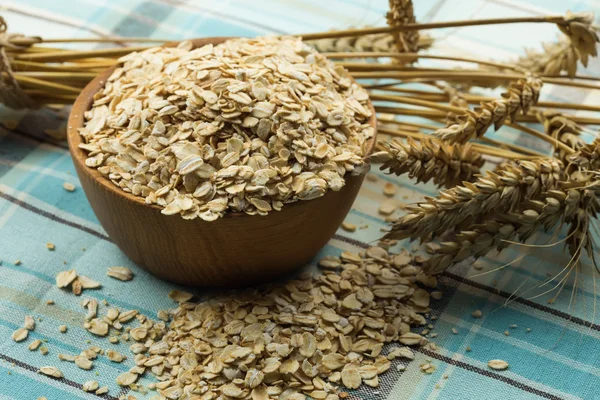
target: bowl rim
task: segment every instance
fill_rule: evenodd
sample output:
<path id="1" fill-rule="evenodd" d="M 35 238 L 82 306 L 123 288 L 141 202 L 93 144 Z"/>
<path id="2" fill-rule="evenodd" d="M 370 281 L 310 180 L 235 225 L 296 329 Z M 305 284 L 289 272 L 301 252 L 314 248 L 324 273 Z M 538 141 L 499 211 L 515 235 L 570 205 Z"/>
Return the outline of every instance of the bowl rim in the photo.
<path id="1" fill-rule="evenodd" d="M 67 129 L 67 138 L 70 152 L 74 163 L 80 166 L 79 171 L 83 172 L 109 192 L 130 202 L 160 212 L 164 208 L 154 204 L 147 204 L 144 197 L 138 196 L 124 191 L 101 173 L 95 168 L 89 167 L 85 164 L 86 154 L 79 146 L 83 141 L 78 130 L 84 126 L 84 113 L 90 110 L 93 100 L 93 96 L 105 86 L 106 81 L 118 66 L 117 64 L 100 73 L 100 74 L 84 87 L 76 99 L 69 114 Z M 371 154 L 375 146 L 377 135 L 377 122 L 375 110 L 372 102 L 369 98 L 367 105 L 372 114 L 367 123 L 373 127 L 375 133 L 367 142 L 367 155 Z M 186 39 L 192 42 L 195 48 L 209 44 L 218 44 L 235 37 L 207 37 L 203 38 Z M 247 217 L 257 217 L 252 215 L 241 212 L 225 212 L 221 219 Z M 297 207 L 311 202 L 298 200 L 290 203 L 285 203 L 279 212 L 295 207 Z M 163 46 L 173 47 L 181 42 L 176 41 L 167 43 Z M 324 195 L 314 200 L 322 199 L 332 190 L 327 190 Z M 346 183 L 350 172 L 343 177 Z M 357 83 L 352 77 L 353 82 Z"/>

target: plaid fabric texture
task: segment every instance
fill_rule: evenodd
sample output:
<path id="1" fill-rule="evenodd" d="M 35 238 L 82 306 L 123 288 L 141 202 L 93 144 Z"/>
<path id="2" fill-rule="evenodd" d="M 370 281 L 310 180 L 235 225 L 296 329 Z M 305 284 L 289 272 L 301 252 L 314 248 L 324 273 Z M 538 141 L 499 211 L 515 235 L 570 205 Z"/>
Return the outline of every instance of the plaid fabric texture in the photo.
<path id="1" fill-rule="evenodd" d="M 91 372 L 78 369 L 74 364 L 57 360 L 57 353 L 76 354 L 93 344 L 129 354 L 126 344 L 112 345 L 87 333 L 80 325 L 85 311 L 79 303 L 85 297 L 107 300 L 110 305 L 123 309 L 137 309 L 152 317 L 160 310 L 174 306 L 166 294 L 177 286 L 160 281 L 130 262 L 112 243 L 96 219 L 80 187 L 65 142 L 51 138 L 53 130 L 64 129 L 68 110 L 15 112 L 0 107 L 0 325 L 0 399 L 34 400 L 43 395 L 50 400 L 107 398 L 111 400 L 130 393 L 140 399 L 152 397 L 117 387 L 115 377 L 134 365 L 131 358 L 118 365 L 100 356 Z M 559 273 L 569 261 L 559 245 L 549 248 L 512 247 L 501 254 L 483 258 L 473 265 L 457 265 L 439 277 L 442 299 L 432 301 L 432 316 L 438 351 L 418 350 L 417 357 L 402 373 L 396 368 L 402 362 L 396 360 L 391 370 L 381 377 L 381 388 L 352 391 L 351 398 L 368 400 L 433 399 L 598 399 L 600 383 L 600 325 L 595 323 L 595 291 L 590 262 L 579 273 L 575 297 L 573 279 L 567 281 L 560 296 L 549 305 L 554 293 L 543 294 L 559 282 L 545 283 L 549 275 Z M 47 37 L 146 36 L 173 39 L 208 36 L 251 36 L 274 33 L 299 33 L 354 26 L 383 24 L 387 0 L 282 1 L 278 0 L 129 0 L 82 1 L 4 0 L 0 6 L 0 13 L 7 19 L 10 31 Z M 558 30 L 552 24 L 478 27 L 434 31 L 436 51 L 446 54 L 467 56 L 473 54 L 504 60 L 522 53 L 523 48 L 556 39 Z M 597 0 L 533 0 L 417 0 L 414 5 L 420 21 L 540 15 L 599 9 Z M 337 254 L 343 250 L 360 251 L 379 237 L 386 224 L 376 213 L 385 181 L 401 185 L 396 197 L 407 204 L 436 193 L 435 188 L 375 172 L 379 180 L 366 182 L 347 220 L 364 228 L 351 233 L 340 230 L 320 254 Z M 80 299 L 55 287 L 54 278 L 58 271 L 71 268 L 103 283 L 102 291 L 87 290 Z M 600 93 L 547 86 L 543 91 L 546 100 L 599 103 Z M 15 344 L 9 335 L 21 325 L 26 315 L 33 315 L 39 323 L 26 342 Z M 126 265 L 136 272 L 135 280 L 126 283 L 106 278 L 105 271 L 111 265 Z M 109 387 L 108 395 L 99 396 L 81 391 L 81 384 L 91 379 Z M 494 135 L 526 146 L 529 139 L 506 127 Z M 35 373 L 43 365 L 59 366 L 66 378 L 57 380 Z M 492 371 L 486 366 L 489 359 L 504 359 L 511 365 L 507 371 Z M 39 338 L 50 351 L 47 355 L 26 350 L 29 343 Z M 418 366 L 428 361 L 436 367 L 434 374 L 423 374 Z M 585 74 L 598 76 L 600 65 L 595 58 Z M 63 181 L 73 183 L 77 189 L 71 193 L 62 188 Z M 478 320 L 470 315 L 477 308 L 484 313 Z M 45 242 L 54 242 L 56 251 L 47 251 Z M 66 334 L 58 332 L 62 324 L 70 326 Z M 544 243 L 549 239 L 540 234 L 535 243 Z M 56 305 L 45 304 L 50 298 Z M 151 383 L 150 377 L 140 383 Z"/>

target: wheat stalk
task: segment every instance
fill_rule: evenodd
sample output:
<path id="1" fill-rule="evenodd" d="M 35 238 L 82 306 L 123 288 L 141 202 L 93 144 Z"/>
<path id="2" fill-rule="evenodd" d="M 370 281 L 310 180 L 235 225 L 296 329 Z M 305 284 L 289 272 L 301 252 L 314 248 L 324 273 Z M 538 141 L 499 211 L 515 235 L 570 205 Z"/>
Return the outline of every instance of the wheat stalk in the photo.
<path id="1" fill-rule="evenodd" d="M 382 163 L 380 168 L 396 175 L 408 174 L 410 178 L 425 183 L 431 180 L 438 186 L 451 187 L 464 181 L 469 181 L 475 175 L 479 173 L 484 161 L 480 153 L 473 149 L 470 144 L 458 145 L 449 145 L 435 138 L 423 138 L 417 141 L 409 137 L 405 143 L 398 140 L 393 140 L 382 144 L 385 150 L 373 154 L 372 161 Z"/>
<path id="2" fill-rule="evenodd" d="M 427 197 L 425 202 L 408 208 L 408 213 L 393 223 L 391 229 L 386 235 L 385 239 L 402 239 L 406 238 L 426 240 L 431 236 L 438 236 L 448 231 L 471 225 L 478 220 L 483 220 L 490 215 L 515 211 L 525 199 L 536 199 L 540 194 L 556 188 L 564 169 L 562 163 L 554 159 L 541 159 L 533 161 L 520 161 L 516 167 L 508 165 L 506 169 L 495 172 L 488 171 L 474 182 L 465 182 L 450 189 L 443 191 L 435 198 Z"/>

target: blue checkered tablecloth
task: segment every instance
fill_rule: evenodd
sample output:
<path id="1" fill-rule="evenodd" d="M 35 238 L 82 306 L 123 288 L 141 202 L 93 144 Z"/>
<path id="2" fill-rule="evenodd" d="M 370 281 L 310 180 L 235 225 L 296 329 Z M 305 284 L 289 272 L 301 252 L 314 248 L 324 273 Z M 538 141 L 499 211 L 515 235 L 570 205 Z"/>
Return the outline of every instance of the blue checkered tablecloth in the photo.
<path id="1" fill-rule="evenodd" d="M 133 359 L 117 365 L 100 356 L 91 372 L 78 369 L 74 364 L 58 361 L 57 353 L 76 354 L 93 344 L 108 349 L 108 341 L 93 337 L 80 326 L 85 312 L 79 299 L 53 285 L 56 272 L 70 267 L 104 284 L 101 291 L 85 291 L 84 296 L 103 300 L 121 309 L 137 309 L 152 318 L 158 310 L 173 307 L 166 294 L 177 286 L 160 281 L 130 262 L 111 242 L 96 219 L 79 184 L 65 141 L 53 137 L 65 127 L 68 111 L 39 110 L 18 112 L 0 108 L 0 321 L 0 399 L 34 400 L 43 395 L 49 400 L 92 399 L 99 396 L 81 391 L 82 382 L 96 380 L 110 392 L 100 398 L 114 399 L 130 394 L 141 400 L 156 394 L 144 395 L 117 387 L 115 377 L 133 366 Z M 443 298 L 432 302 L 432 317 L 439 351 L 420 350 L 415 361 L 402 373 L 394 367 L 381 378 L 381 388 L 352 391 L 352 399 L 454 399 L 600 399 L 600 325 L 595 322 L 595 290 L 591 264 L 585 264 L 579 273 L 577 296 L 572 298 L 573 281 L 567 282 L 560 296 L 549 305 L 552 294 L 542 294 L 556 283 L 541 286 L 550 274 L 558 273 L 568 261 L 560 246 L 545 249 L 511 248 L 499 255 L 489 255 L 473 265 L 456 266 L 439 278 Z M 351 26 L 384 25 L 387 0 L 218 0 L 82 0 L 76 1 L 2 0 L 0 14 L 6 18 L 10 31 L 50 37 L 147 36 L 172 39 L 208 36 L 242 36 L 310 32 Z M 539 46 L 539 42 L 556 40 L 557 28 L 547 24 L 478 27 L 432 31 L 435 40 L 434 51 L 443 54 L 508 59 L 523 53 L 523 46 Z M 598 0 L 416 0 L 415 8 L 419 22 L 431 21 L 554 14 L 599 9 Z M 401 187 L 395 198 L 406 204 L 436 193 L 435 188 L 375 172 L 379 180 L 366 182 L 347 220 L 361 227 L 354 234 L 340 230 L 320 255 L 360 250 L 380 236 L 385 223 L 377 213 L 384 182 L 393 182 Z M 548 86 L 542 91 L 546 100 L 600 103 L 600 91 L 577 91 Z M 11 333 L 22 325 L 25 315 L 33 315 L 39 323 L 26 342 L 17 344 L 10 339 Z M 104 277 L 107 265 L 126 265 L 136 272 L 135 280 L 126 283 Z M 506 128 L 490 135 L 524 145 L 532 144 L 513 130 Z M 54 380 L 35 372 L 43 365 L 58 365 L 66 378 Z M 492 371 L 487 366 L 488 359 L 503 359 L 511 364 L 507 371 Z M 50 351 L 47 355 L 27 350 L 28 344 L 39 338 Z M 418 365 L 429 361 L 437 368 L 433 374 L 422 373 Z M 594 58 L 585 74 L 598 76 L 600 65 Z M 76 186 L 74 193 L 63 190 L 64 181 Z M 477 320 L 470 315 L 477 308 L 484 314 Z M 128 354 L 125 344 L 109 346 Z M 56 244 L 55 252 L 46 250 L 46 241 Z M 67 333 L 59 333 L 59 325 L 69 325 Z M 519 259 L 512 266 L 498 269 L 514 259 Z M 141 383 L 150 383 L 152 378 L 144 378 Z"/>

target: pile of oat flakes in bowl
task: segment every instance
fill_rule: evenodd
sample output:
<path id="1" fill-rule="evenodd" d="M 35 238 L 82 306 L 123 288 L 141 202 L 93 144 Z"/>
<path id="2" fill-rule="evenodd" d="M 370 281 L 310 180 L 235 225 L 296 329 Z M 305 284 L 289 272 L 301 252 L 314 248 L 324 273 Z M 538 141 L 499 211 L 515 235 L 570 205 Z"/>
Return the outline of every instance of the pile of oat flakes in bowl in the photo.
<path id="1" fill-rule="evenodd" d="M 334 64 L 298 39 L 269 37 L 250 39 L 232 39 L 216 46 L 208 45 L 193 50 L 191 42 L 183 42 L 174 48 L 158 47 L 125 56 L 102 90 L 95 95 L 92 107 L 85 115 L 86 122 L 80 133 L 84 141 L 80 147 L 89 153 L 85 165 L 96 169 L 124 191 L 145 198 L 146 203 L 161 206 L 163 215 L 181 214 L 182 218 L 213 221 L 229 211 L 264 215 L 273 210 L 279 210 L 287 203 L 318 198 L 329 190 L 338 191 L 344 186 L 346 173 L 360 174 L 366 171 L 365 156 L 375 129 L 368 123 L 372 114 L 367 92 L 354 82 L 343 68 Z"/>

